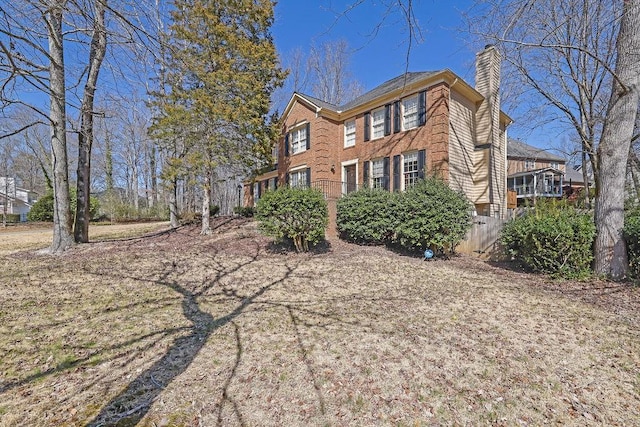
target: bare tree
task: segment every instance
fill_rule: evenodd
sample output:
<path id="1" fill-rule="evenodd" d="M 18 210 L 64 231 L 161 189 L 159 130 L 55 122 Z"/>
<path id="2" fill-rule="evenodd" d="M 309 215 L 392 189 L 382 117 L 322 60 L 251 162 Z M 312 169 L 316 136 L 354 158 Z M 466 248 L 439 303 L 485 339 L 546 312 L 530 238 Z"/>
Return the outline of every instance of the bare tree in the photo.
<path id="1" fill-rule="evenodd" d="M 107 7 L 107 0 L 95 0 L 93 4 L 94 12 L 93 22 L 91 28 L 92 34 L 90 46 L 87 75 L 80 111 L 80 131 L 78 135 L 78 158 L 76 204 L 74 235 L 75 241 L 79 243 L 85 243 L 89 241 L 88 232 L 90 217 L 91 153 L 93 141 L 94 103 L 99 73 L 107 48 L 107 31 L 105 21 L 105 15 Z"/>
<path id="2" fill-rule="evenodd" d="M 526 88 L 534 90 L 545 102 L 548 120 L 562 118 L 580 138 L 584 164 L 588 157 L 597 183 L 596 209 L 596 226 L 598 234 L 595 247 L 595 271 L 618 280 L 624 276 L 627 270 L 625 249 L 622 238 L 624 195 L 627 159 L 638 107 L 637 95 L 640 58 L 631 52 L 637 52 L 639 40 L 638 0 L 606 2 L 594 0 L 505 0 L 499 1 L 478 2 L 471 14 L 470 27 L 473 32 L 501 46 L 507 63 L 515 70 Z M 588 168 L 582 167 L 585 174 Z"/>
<path id="3" fill-rule="evenodd" d="M 468 17 L 471 31 L 486 41 L 498 44 L 505 59 L 505 83 L 510 89 L 510 103 L 517 109 L 528 109 L 530 114 L 525 121 L 536 127 L 560 122 L 564 129 L 572 129 L 578 137 L 585 185 L 587 190 L 590 170 L 597 175 L 597 144 L 600 139 L 605 115 L 608 95 L 610 91 L 618 21 L 611 18 L 620 11 L 613 3 L 589 0 L 550 0 L 539 2 L 523 0 L 478 2 Z"/>
<path id="4" fill-rule="evenodd" d="M 640 0 L 628 0 L 624 2 L 621 22 L 616 44 L 617 57 L 615 67 L 615 77 L 607 110 L 602 139 L 598 148 L 599 173 L 596 177 L 598 192 L 596 198 L 595 218 L 597 231 L 595 246 L 595 262 L 594 266 L 596 273 L 608 276 L 615 280 L 624 279 L 628 270 L 627 253 L 622 231 L 624 226 L 624 193 L 627 161 L 637 116 L 640 97 L 640 26 Z"/>
<path id="5" fill-rule="evenodd" d="M 314 96 L 326 102 L 336 105 L 340 105 L 357 97 L 363 92 L 363 85 L 357 80 L 353 78 L 349 70 L 349 63 L 350 55 L 348 43 L 344 40 L 340 40 L 333 42 L 326 42 L 318 46 L 312 46 L 308 60 L 308 65 L 312 72 L 312 87 Z M 295 75 L 299 73 L 291 73 Z"/>

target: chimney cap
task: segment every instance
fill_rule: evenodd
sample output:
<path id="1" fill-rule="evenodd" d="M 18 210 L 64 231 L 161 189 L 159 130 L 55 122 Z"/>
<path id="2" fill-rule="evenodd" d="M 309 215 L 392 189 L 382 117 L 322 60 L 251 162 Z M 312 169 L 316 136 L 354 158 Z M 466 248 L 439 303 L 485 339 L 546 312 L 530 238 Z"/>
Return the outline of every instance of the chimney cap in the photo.
<path id="1" fill-rule="evenodd" d="M 489 43 L 491 44 L 486 44 L 484 48 L 484 49 L 488 49 L 494 47 L 494 44 L 493 44 Z"/>

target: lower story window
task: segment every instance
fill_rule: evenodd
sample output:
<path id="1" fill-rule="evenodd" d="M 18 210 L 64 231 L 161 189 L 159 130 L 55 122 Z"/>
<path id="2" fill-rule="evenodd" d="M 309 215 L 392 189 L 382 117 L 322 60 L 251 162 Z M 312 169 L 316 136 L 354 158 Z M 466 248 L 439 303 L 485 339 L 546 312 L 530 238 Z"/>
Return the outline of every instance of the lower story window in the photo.
<path id="1" fill-rule="evenodd" d="M 412 187 L 417 183 L 419 174 L 418 169 L 418 152 L 404 154 L 403 168 L 404 176 L 404 188 L 407 189 Z"/>
<path id="2" fill-rule="evenodd" d="M 384 188 L 384 166 L 383 159 L 372 160 L 372 188 Z"/>
<path id="3" fill-rule="evenodd" d="M 304 188 L 308 187 L 306 169 L 290 172 L 289 179 L 290 187 L 295 188 Z"/>

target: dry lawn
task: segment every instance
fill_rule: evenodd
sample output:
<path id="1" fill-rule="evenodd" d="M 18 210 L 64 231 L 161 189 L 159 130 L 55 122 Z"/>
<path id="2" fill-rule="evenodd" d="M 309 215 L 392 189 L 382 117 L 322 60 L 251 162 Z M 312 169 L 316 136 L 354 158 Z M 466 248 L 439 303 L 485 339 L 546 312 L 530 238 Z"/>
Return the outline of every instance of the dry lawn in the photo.
<path id="1" fill-rule="evenodd" d="M 104 241 L 76 247 L 63 256 L 49 256 L 32 249 L 47 245 L 46 240 L 18 245 L 4 232 L 0 237 L 0 425 L 127 426 L 301 426 L 542 425 L 639 425 L 640 419 L 640 296 L 638 288 L 601 282 L 555 282 L 463 257 L 427 262 L 377 248 L 353 246 L 339 241 L 313 255 L 287 253 L 258 235 L 251 221 L 218 219 L 213 236 L 199 236 L 195 227 L 118 241 Z"/>

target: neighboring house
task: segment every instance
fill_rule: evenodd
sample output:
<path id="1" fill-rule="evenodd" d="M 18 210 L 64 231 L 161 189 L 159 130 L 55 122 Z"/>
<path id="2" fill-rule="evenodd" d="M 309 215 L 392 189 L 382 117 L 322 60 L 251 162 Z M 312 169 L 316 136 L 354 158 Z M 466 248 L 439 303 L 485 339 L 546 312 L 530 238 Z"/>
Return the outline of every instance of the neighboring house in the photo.
<path id="1" fill-rule="evenodd" d="M 500 55 L 493 46 L 488 46 L 476 55 L 476 81 L 475 88 L 448 69 L 428 72 L 409 72 L 386 82 L 345 105 L 336 106 L 307 95 L 294 93 L 282 115 L 282 136 L 274 150 L 275 166 L 272 171 L 259 175 L 245 186 L 245 205 L 252 205 L 264 192 L 282 185 L 318 187 L 330 201 L 364 186 L 394 191 L 403 191 L 426 175 L 438 175 L 447 181 L 451 188 L 462 191 L 474 205 L 477 214 L 503 218 L 506 214 L 507 142 L 506 129 L 512 120 L 500 110 Z"/>
<path id="2" fill-rule="evenodd" d="M 507 148 L 508 166 L 507 189 L 516 193 L 518 206 L 540 197 L 549 198 L 561 198 L 563 194 L 563 188 L 565 180 L 566 166 L 566 160 L 545 150 L 531 146 L 515 139 L 509 139 Z"/>
<path id="3" fill-rule="evenodd" d="M 17 187 L 14 178 L 0 177 L 0 216 L 5 212 L 5 204 L 6 206 L 6 214 L 19 214 L 22 222 L 27 221 L 27 214 L 35 201 L 35 193 L 28 190 Z"/>

